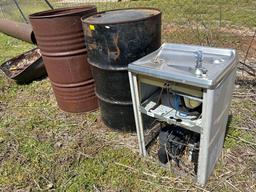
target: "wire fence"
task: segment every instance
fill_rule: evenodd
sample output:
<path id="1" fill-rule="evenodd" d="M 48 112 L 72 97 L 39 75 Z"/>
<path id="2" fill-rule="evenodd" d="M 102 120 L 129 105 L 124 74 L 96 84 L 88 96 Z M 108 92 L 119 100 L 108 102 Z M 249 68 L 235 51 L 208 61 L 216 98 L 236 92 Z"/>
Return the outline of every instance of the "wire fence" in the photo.
<path id="1" fill-rule="evenodd" d="M 58 8 L 75 6 L 90 5 L 96 5 L 98 10 L 99 11 L 118 8 L 125 7 L 130 7 L 129 5 L 129 1 L 125 0 L 122 1 L 118 0 L 0 0 L 0 17 L 3 19 L 8 19 L 17 21 L 22 22 L 27 22 L 28 20 L 28 16 L 33 13 L 53 8 Z M 119 2 L 122 5 L 118 5 Z"/>
<path id="2" fill-rule="evenodd" d="M 231 0 L 227 1 L 215 0 L 143 0 L 47 0 L 0 0 L 0 18 L 5 19 L 13 20 L 21 22 L 29 22 L 28 16 L 33 13 L 49 9 L 48 1 L 51 4 L 53 8 L 57 8 L 92 4 L 97 6 L 98 11 L 108 10 L 120 8 L 139 7 L 152 7 L 160 9 L 163 13 L 162 20 L 162 42 L 181 43 L 185 43 L 221 47 L 227 47 L 237 49 L 240 55 L 241 64 L 240 68 L 246 71 L 246 74 L 253 75 L 255 78 L 256 58 L 256 42 L 255 38 L 256 30 L 256 0 Z"/>

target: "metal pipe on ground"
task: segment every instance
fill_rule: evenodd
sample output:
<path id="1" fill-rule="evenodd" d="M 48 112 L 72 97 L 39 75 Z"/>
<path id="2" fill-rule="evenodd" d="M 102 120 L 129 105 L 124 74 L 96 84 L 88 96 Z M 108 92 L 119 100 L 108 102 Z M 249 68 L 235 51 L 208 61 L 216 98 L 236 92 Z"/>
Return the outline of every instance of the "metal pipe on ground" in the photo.
<path id="1" fill-rule="evenodd" d="M 28 24 L 12 21 L 10 20 L 0 19 L 0 32 L 4 33 L 15 38 L 28 42 L 34 44 L 36 44 L 36 39 L 31 26 L 32 25 Z"/>

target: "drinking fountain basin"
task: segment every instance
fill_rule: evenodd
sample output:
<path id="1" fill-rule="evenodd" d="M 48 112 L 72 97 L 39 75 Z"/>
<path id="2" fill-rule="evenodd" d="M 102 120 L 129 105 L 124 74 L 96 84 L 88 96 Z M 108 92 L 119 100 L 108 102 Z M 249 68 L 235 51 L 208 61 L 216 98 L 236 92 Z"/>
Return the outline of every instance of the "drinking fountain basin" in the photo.
<path id="1" fill-rule="evenodd" d="M 204 88 L 211 88 L 217 86 L 220 81 L 236 66 L 238 58 L 235 50 L 231 49 L 216 48 L 179 44 L 166 44 L 168 43 L 162 45 L 159 49 L 152 53 L 130 64 L 128 68 L 132 71 L 136 71 L 139 70 L 142 74 L 149 75 L 159 78 L 178 81 L 179 82 L 201 87 Z"/>

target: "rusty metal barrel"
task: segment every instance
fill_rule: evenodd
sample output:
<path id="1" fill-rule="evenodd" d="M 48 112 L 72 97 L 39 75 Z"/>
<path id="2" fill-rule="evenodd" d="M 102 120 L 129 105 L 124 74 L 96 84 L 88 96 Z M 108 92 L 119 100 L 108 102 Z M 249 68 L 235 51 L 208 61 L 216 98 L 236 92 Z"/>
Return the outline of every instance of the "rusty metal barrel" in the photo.
<path id="1" fill-rule="evenodd" d="M 96 12 L 96 6 L 84 6 L 86 7 L 65 8 L 46 11 L 33 14 L 29 17 L 36 37 L 38 46 L 41 51 L 46 69 L 59 107 L 64 111 L 71 112 L 84 112 L 93 110 L 98 107 L 98 101 L 94 91 L 95 85 L 87 59 L 87 51 L 84 42 L 84 38 L 81 20 L 81 16 L 86 16 Z"/>
<path id="2" fill-rule="evenodd" d="M 98 13 L 86 18 L 82 18 L 84 33 L 85 31 L 85 40 L 88 51 L 88 61 L 91 67 L 96 86 L 96 94 L 99 100 L 101 115 L 103 121 L 108 127 L 123 131 L 135 131 L 135 124 L 127 69 L 128 64 L 154 51 L 160 47 L 161 43 L 161 13 L 158 9 L 142 8 L 136 8 L 134 9 L 128 9 L 114 10 Z"/>

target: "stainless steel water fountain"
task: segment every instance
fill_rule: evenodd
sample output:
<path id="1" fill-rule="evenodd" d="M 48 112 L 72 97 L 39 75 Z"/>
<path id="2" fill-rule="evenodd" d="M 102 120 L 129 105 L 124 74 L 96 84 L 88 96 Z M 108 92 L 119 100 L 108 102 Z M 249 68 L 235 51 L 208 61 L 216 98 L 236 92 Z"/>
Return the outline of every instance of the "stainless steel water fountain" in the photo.
<path id="1" fill-rule="evenodd" d="M 200 134 L 200 142 L 198 160 L 198 164 L 196 172 L 196 179 L 199 184 L 204 185 L 212 172 L 222 149 L 226 128 L 228 117 L 228 113 L 231 100 L 236 71 L 236 67 L 238 63 L 238 57 L 235 50 L 231 49 L 224 49 L 199 46 L 176 44 L 163 44 L 160 49 L 130 64 L 128 68 L 131 91 L 136 122 L 136 128 L 138 137 L 140 153 L 146 157 L 147 151 L 145 141 L 145 132 L 141 118 L 142 113 L 172 125 L 178 126 L 195 133 Z"/>

